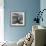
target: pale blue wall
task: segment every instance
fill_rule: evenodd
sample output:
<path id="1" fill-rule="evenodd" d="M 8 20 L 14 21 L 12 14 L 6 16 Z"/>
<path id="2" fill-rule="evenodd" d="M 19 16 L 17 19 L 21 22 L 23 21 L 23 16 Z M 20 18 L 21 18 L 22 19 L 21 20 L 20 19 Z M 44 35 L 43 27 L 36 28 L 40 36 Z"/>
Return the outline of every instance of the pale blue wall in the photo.
<path id="1" fill-rule="evenodd" d="M 35 16 L 36 18 L 36 12 L 39 11 L 40 7 L 40 0 L 4 0 L 4 34 L 5 38 L 4 36 L 5 40 L 12 41 L 17 41 L 21 38 L 25 36 L 25 34 L 27 34 L 30 30 L 31 32 L 32 24 L 34 22 L 32 22 L 34 18 Z M 24 27 L 14 27 L 10 26 L 10 12 L 13 11 L 24 11 L 25 13 L 26 19 L 25 17 L 26 21 L 25 20 L 26 24 Z"/>
<path id="2" fill-rule="evenodd" d="M 40 10 L 43 11 L 41 10 L 46 9 L 46 0 L 40 0 Z M 46 11 L 44 11 L 42 17 L 43 17 L 43 21 L 44 22 L 40 21 L 40 25 L 45 26 L 46 28 Z"/>

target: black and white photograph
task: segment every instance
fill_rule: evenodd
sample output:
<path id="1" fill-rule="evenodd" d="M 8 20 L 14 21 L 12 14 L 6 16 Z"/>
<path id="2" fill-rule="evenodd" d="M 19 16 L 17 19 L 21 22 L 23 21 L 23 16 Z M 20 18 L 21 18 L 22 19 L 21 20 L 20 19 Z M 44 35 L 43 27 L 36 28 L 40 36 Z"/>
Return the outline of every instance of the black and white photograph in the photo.
<path id="1" fill-rule="evenodd" d="M 25 22 L 25 17 L 24 12 L 11 12 L 11 25 L 20 26 L 24 26 Z"/>

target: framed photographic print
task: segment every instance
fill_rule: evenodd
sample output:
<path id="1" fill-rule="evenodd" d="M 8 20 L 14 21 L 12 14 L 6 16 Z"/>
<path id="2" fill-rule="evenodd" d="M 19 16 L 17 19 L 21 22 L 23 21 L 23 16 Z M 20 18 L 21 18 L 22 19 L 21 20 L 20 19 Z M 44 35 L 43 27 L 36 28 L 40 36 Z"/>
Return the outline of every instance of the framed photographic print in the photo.
<path id="1" fill-rule="evenodd" d="M 16 26 L 24 26 L 25 24 L 25 16 L 24 12 L 11 12 L 11 25 Z"/>

